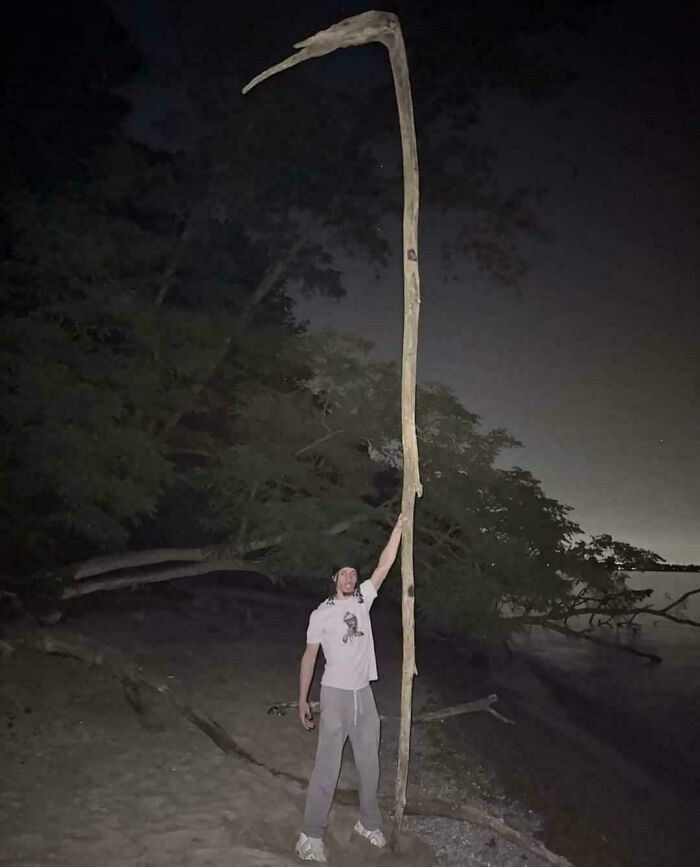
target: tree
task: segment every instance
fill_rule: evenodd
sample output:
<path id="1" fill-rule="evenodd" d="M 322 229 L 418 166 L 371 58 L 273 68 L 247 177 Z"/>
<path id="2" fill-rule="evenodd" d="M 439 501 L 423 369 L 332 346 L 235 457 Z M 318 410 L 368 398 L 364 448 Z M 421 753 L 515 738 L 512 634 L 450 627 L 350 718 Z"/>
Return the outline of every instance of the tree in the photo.
<path id="1" fill-rule="evenodd" d="M 175 234 L 156 297 L 158 303 L 209 304 L 212 292 L 227 291 L 225 276 L 216 264 L 203 273 L 192 268 L 193 260 L 220 264 L 231 266 L 246 290 L 238 295 L 237 335 L 255 324 L 258 310 L 288 303 L 289 285 L 339 298 L 343 293 L 342 279 L 333 262 L 333 248 L 369 257 L 379 268 L 385 261 L 390 247 L 382 227 L 385 216 L 399 212 L 399 160 L 387 72 L 374 76 L 377 84 L 363 93 L 349 86 L 348 73 L 341 65 L 330 87 L 325 77 L 303 73 L 303 88 L 290 79 L 244 108 L 239 93 L 241 84 L 270 49 L 271 29 L 264 26 L 265 15 L 273 15 L 280 34 L 302 26 L 308 10 L 287 10 L 276 4 L 259 4 L 248 14 L 218 5 L 203 7 L 174 3 L 167 18 L 176 52 L 154 69 L 177 94 L 177 108 L 159 124 L 161 137 L 171 152 L 177 182 L 170 192 Z M 488 87 L 516 87 L 531 94 L 546 90 L 559 75 L 526 48 L 522 37 L 562 17 L 547 3 L 525 16 L 514 10 L 501 17 L 480 6 L 466 14 L 445 3 L 436 10 L 412 2 L 410 18 L 418 22 L 412 44 L 416 53 L 416 106 L 427 156 L 425 192 L 428 208 L 444 208 L 460 214 L 459 240 L 451 238 L 449 250 L 461 249 L 500 280 L 511 281 L 523 267 L 513 247 L 515 236 L 534 227 L 526 192 L 500 193 L 492 153 L 474 138 L 483 93 Z M 202 428 L 203 394 L 217 390 L 217 382 L 235 360 L 235 342 L 221 344 L 219 360 L 166 424 L 189 437 L 195 408 Z M 235 258 L 221 245 L 226 236 L 238 240 Z M 460 63 L 455 65 L 453 48 L 460 42 Z M 259 130 L 275 130 L 273 135 L 259 135 Z"/>
<path id="2" fill-rule="evenodd" d="M 227 394 L 228 433 L 197 454 L 197 463 L 179 476 L 182 501 L 197 502 L 201 510 L 199 527 L 189 525 L 193 547 L 148 549 L 95 560 L 73 567 L 69 596 L 107 587 L 135 583 L 237 567 L 259 572 L 302 589 L 319 592 L 339 551 L 355 556 L 369 568 L 398 506 L 401 456 L 397 439 L 398 413 L 395 397 L 399 376 L 394 366 L 364 362 L 361 348 L 337 336 L 291 335 L 281 349 L 282 376 L 278 368 L 250 366 Z M 448 390 L 436 385 L 418 388 L 417 419 L 425 488 L 416 540 L 417 617 L 421 628 L 435 634 L 501 639 L 531 624 L 595 640 L 594 624 L 626 625 L 648 612 L 689 622 L 674 601 L 662 612 L 646 605 L 647 592 L 627 588 L 625 569 L 657 566 L 659 557 L 602 536 L 585 543 L 567 508 L 544 494 L 538 482 L 524 469 L 501 470 L 495 465 L 502 450 L 518 445 L 504 430 L 480 433 L 478 416 L 465 410 Z M 249 347 L 251 363 L 261 348 Z M 131 568 L 127 576 L 111 572 Z M 586 616 L 583 624 L 571 618 Z M 390 582 L 387 593 L 397 592 Z"/>
<path id="3" fill-rule="evenodd" d="M 317 233 L 302 227 L 323 225 L 327 233 L 338 231 L 379 258 L 386 246 L 369 230 L 379 211 L 391 206 L 391 179 L 378 168 L 377 151 L 364 150 L 330 211 L 321 208 L 328 186 L 337 178 L 338 154 L 327 115 L 294 133 L 292 100 L 279 126 L 295 134 L 269 146 L 277 167 L 270 175 L 251 170 L 252 137 L 235 118 L 226 135 L 177 153 L 158 154 L 119 140 L 97 154 L 77 181 L 55 186 L 49 196 L 16 189 L 4 208 L 12 239 L 3 264 L 2 377 L 7 393 L 0 432 L 2 495 L 6 564 L 21 587 L 36 569 L 62 575 L 71 594 L 87 591 L 117 567 L 185 574 L 236 562 L 286 580 L 303 572 L 314 581 L 340 538 L 368 559 L 380 542 L 385 513 L 396 509 L 397 431 L 395 370 L 367 363 L 341 338 L 302 335 L 285 288 L 293 278 L 310 290 L 336 293 L 342 289 Z M 581 541 L 565 507 L 547 498 L 526 470 L 496 470 L 496 455 L 514 443 L 504 431 L 478 432 L 478 419 L 437 385 L 418 395 L 419 436 L 431 492 L 422 505 L 421 533 L 417 541 L 418 580 L 425 586 L 418 617 L 430 629 L 498 635 L 531 622 L 567 629 L 570 613 L 598 614 L 620 624 L 638 616 L 645 599 L 628 594 L 612 557 L 643 554 Z M 419 43 L 417 110 L 428 125 L 456 102 L 469 132 L 466 96 L 453 96 L 443 106 L 427 103 L 436 74 L 427 38 Z M 520 59 L 477 39 L 469 64 L 485 63 L 496 81 L 513 83 Z M 326 144 L 311 156 L 322 171 L 317 179 L 297 156 L 314 151 L 305 136 Z M 273 120 L 277 96 L 261 106 L 256 124 Z M 367 119 L 380 141 L 384 116 Z M 196 502 L 201 522 L 184 521 Z M 357 105 L 343 115 L 349 134 Z M 222 92 L 210 100 L 215 123 Z M 507 32 L 507 44 L 520 32 L 518 20 Z M 268 207 L 255 206 L 263 190 Z M 320 101 L 328 96 L 311 80 Z M 83 565 L 59 569 L 72 559 Z"/>
<path id="4" fill-rule="evenodd" d="M 267 246 L 268 264 L 260 281 L 261 290 L 303 277 L 304 286 L 337 295 L 342 291 L 340 276 L 333 268 L 332 251 L 340 249 L 382 265 L 390 248 L 386 217 L 400 214 L 400 160 L 389 75 L 371 47 L 362 51 L 368 86 L 358 91 L 343 57 L 329 62 L 330 75 L 306 66 L 276 83 L 274 93 L 261 92 L 252 104 L 243 105 L 239 90 L 266 57 L 282 56 L 287 49 L 282 34 L 303 35 L 319 29 L 318 10 L 263 2 L 246 11 L 218 2 L 202 5 L 171 3 L 163 22 L 176 49 L 155 60 L 154 75 L 177 97 L 158 125 L 157 139 L 179 155 L 194 194 L 188 196 L 193 221 L 201 204 L 242 226 Z M 403 4 L 409 28 L 414 98 L 424 164 L 424 201 L 428 212 L 455 214 L 458 230 L 445 239 L 445 254 L 464 253 L 500 281 L 514 281 L 524 268 L 516 249 L 519 236 L 536 229 L 532 206 L 535 197 L 525 190 L 501 191 L 495 168 L 495 149 L 483 143 L 478 127 L 485 93 L 496 88 L 515 88 L 531 97 L 561 85 L 561 63 L 532 45 L 532 35 L 554 27 L 562 29 L 584 4 L 574 4 L 564 17 L 554 4 L 515 4 L 504 10 L 491 4 L 470 4 L 468 8 L 417 1 Z"/>
<path id="5" fill-rule="evenodd" d="M 0 146 L 3 190 L 28 186 L 36 193 L 46 193 L 58 182 L 74 178 L 82 173 L 84 163 L 113 138 L 129 108 L 127 100 L 118 92 L 140 68 L 141 58 L 105 0 L 65 0 L 60 5 L 36 0 L 28 0 L 10 7 L 3 19 L 3 97 L 0 113 L 4 132 Z"/>
<path id="6" fill-rule="evenodd" d="M 266 255 L 264 245 L 241 227 L 202 207 L 183 240 L 183 188 L 176 159 L 120 140 L 99 155 L 84 178 L 56 187 L 47 197 L 20 190 L 6 199 L 4 211 L 12 242 L 3 266 L 2 377 L 7 396 L 0 431 L 6 568 L 18 575 L 101 552 L 112 552 L 165 535 L 167 545 L 177 533 L 169 519 L 198 488 L 196 484 L 211 452 L 239 444 L 231 428 L 232 402 L 295 374 L 292 359 L 280 349 L 299 330 L 292 318 L 289 299 L 274 287 L 250 299 Z"/>
<path id="7" fill-rule="evenodd" d="M 116 143 L 99 158 L 90 180 L 64 185 L 45 200 L 25 191 L 7 201 L 6 214 L 13 245 L 3 271 L 3 381 L 8 397 L 4 409 L 2 436 L 5 522 L 9 528 L 10 560 L 25 568 L 35 562 L 55 560 L 57 549 L 87 553 L 85 544 L 105 549 L 124 547 L 134 527 L 154 512 L 158 501 L 175 474 L 166 422 L 191 400 L 192 391 L 212 373 L 230 339 L 232 318 L 243 303 L 233 290 L 236 277 L 225 260 L 216 263 L 220 280 L 231 280 L 227 301 L 211 292 L 207 310 L 187 290 L 187 277 L 200 288 L 206 284 L 206 248 L 198 258 L 183 262 L 190 270 L 181 281 L 179 304 L 158 304 L 163 273 L 177 243 L 178 222 L 163 191 L 173 186 L 170 164 L 126 143 Z M 237 239 L 243 260 L 245 241 Z"/>
<path id="8" fill-rule="evenodd" d="M 285 580 L 318 582 L 341 539 L 368 563 L 380 545 L 387 513 L 395 513 L 400 451 L 394 438 L 399 426 L 394 368 L 365 362 L 361 346 L 340 337 L 300 333 L 283 292 L 269 292 L 255 308 L 255 330 L 240 328 L 241 315 L 250 315 L 250 287 L 267 253 L 237 227 L 210 217 L 183 248 L 174 160 L 118 142 L 94 164 L 91 180 L 58 188 L 47 199 L 18 193 L 7 207 L 14 242 L 3 267 L 2 376 L 6 391 L 0 435 L 5 571 L 13 576 L 12 591 L 30 595 L 51 589 L 39 575 L 61 576 L 53 591 L 73 595 L 114 584 L 114 569 L 134 569 L 118 576 L 122 584 L 242 566 Z M 531 624 L 578 633 L 592 623 L 630 624 L 647 608 L 645 595 L 627 588 L 620 570 L 659 560 L 604 537 L 583 543 L 566 507 L 548 498 L 526 470 L 496 470 L 497 454 L 515 443 L 504 431 L 478 432 L 478 419 L 438 385 L 419 389 L 417 419 L 426 487 L 416 548 L 420 623 L 429 630 L 499 636 Z M 679 607 L 668 607 L 661 616 L 683 618 Z M 587 616 L 585 627 L 569 617 Z"/>

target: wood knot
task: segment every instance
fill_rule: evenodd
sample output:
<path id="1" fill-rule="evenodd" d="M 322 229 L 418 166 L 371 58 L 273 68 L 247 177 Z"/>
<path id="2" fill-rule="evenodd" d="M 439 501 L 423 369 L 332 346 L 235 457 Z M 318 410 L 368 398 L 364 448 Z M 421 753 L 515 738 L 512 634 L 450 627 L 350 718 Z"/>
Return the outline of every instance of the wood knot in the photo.
<path id="1" fill-rule="evenodd" d="M 415 250 L 416 249 L 410 248 L 407 251 L 407 259 L 411 261 L 417 261 L 417 254 Z"/>

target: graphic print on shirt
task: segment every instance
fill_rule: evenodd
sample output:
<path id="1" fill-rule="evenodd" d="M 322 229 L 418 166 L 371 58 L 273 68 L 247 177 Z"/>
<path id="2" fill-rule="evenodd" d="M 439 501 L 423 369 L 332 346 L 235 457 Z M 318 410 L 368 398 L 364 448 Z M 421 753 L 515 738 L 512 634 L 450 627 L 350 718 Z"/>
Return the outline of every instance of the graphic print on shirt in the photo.
<path id="1" fill-rule="evenodd" d="M 344 616 L 343 620 L 347 626 L 347 630 L 342 640 L 344 644 L 351 641 L 355 638 L 363 636 L 364 632 L 358 629 L 358 624 L 357 617 L 352 612 L 348 611 Z"/>

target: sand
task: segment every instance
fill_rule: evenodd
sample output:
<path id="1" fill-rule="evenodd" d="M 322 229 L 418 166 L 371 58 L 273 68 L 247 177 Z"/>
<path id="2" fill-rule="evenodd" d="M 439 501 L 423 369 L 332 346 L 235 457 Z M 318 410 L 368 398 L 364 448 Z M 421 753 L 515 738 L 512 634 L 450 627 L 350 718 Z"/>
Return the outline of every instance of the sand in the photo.
<path id="1" fill-rule="evenodd" d="M 303 813 L 304 785 L 220 751 L 203 733 L 177 715 L 163 699 L 153 695 L 148 729 L 126 700 L 120 681 L 104 668 L 20 648 L 0 662 L 0 721 L 4 734 L 0 748 L 0 813 L 2 817 L 0 864 L 21 867 L 162 867 L 224 867 L 278 867 L 300 863 L 292 852 Z M 308 779 L 313 763 L 317 734 L 304 732 L 294 710 L 281 717 L 265 712 L 270 704 L 296 698 L 298 661 L 304 645 L 306 613 L 303 609 L 240 602 L 224 580 L 207 580 L 91 597 L 69 607 L 54 632 L 80 633 L 120 651 L 165 680 L 180 697 L 214 717 L 257 761 L 294 777 Z M 326 840 L 330 864 L 341 866 L 374 864 L 425 867 L 432 865 L 500 867 L 539 867 L 546 862 L 467 823 L 436 819 L 407 819 L 400 854 L 376 850 L 352 832 L 357 808 L 335 803 Z M 493 793 L 488 771 L 443 739 L 439 724 L 414 730 L 410 793 L 478 804 L 532 834 L 541 827 L 537 816 Z M 380 617 L 375 623 L 380 679 L 374 691 L 381 714 L 397 714 L 400 648 L 397 630 Z M 383 724 L 381 793 L 390 797 L 394 773 L 397 726 L 392 720 Z M 416 710 L 436 706 L 429 682 L 416 681 Z M 339 785 L 352 790 L 356 784 L 348 747 Z M 319 693 L 317 676 L 311 697 Z"/>

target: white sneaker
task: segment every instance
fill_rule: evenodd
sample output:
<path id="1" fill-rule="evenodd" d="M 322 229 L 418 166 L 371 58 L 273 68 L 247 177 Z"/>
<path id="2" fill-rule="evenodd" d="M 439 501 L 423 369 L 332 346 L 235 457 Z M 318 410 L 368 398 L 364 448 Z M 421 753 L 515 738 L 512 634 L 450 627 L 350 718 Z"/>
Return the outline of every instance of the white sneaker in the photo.
<path id="1" fill-rule="evenodd" d="M 295 849 L 297 855 L 303 861 L 310 861 L 320 863 L 327 863 L 323 842 L 321 838 L 310 837 L 301 831 Z"/>
<path id="2" fill-rule="evenodd" d="M 370 842 L 370 844 L 378 848 L 384 848 L 387 844 L 386 839 L 381 829 L 377 829 L 370 831 L 365 828 L 359 819 L 354 827 L 354 831 Z"/>

